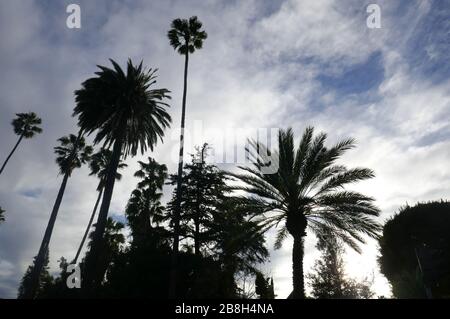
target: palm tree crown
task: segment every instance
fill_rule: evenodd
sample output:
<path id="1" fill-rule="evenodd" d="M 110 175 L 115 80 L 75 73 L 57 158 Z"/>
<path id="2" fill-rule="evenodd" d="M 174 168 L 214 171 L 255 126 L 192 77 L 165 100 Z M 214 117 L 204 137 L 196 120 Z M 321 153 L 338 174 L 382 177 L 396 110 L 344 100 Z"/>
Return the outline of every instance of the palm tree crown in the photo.
<path id="1" fill-rule="evenodd" d="M 91 160 L 89 166 L 91 171 L 89 175 L 96 175 L 99 180 L 99 184 L 97 188 L 97 192 L 103 189 L 108 171 L 108 165 L 110 164 L 112 156 L 112 151 L 105 149 L 100 149 L 99 151 L 91 156 Z M 122 169 L 128 166 L 121 160 L 118 165 L 118 169 Z M 122 177 L 122 173 L 116 172 L 116 180 L 120 181 Z"/>
<path id="2" fill-rule="evenodd" d="M 171 30 L 168 31 L 168 36 L 171 46 L 181 54 L 192 53 L 197 49 L 201 49 L 203 45 L 203 41 L 207 38 L 207 33 L 201 30 L 202 24 L 195 15 L 188 20 L 178 18 L 172 21 L 171 26 Z"/>
<path id="3" fill-rule="evenodd" d="M 336 160 L 346 151 L 354 147 L 354 139 L 346 139 L 329 148 L 323 146 L 328 135 L 321 133 L 313 138 L 314 129 L 309 126 L 304 133 L 296 151 L 292 128 L 278 133 L 278 150 L 272 154 L 264 144 L 256 142 L 249 143 L 253 149 L 250 153 L 254 167 L 239 167 L 249 174 L 229 174 L 246 184 L 242 186 L 236 186 L 232 189 L 245 191 L 250 197 L 241 196 L 239 201 L 257 216 L 262 225 L 267 229 L 284 221 L 284 225 L 279 228 L 274 248 L 279 248 L 288 234 L 294 238 L 292 259 L 293 267 L 293 290 L 291 298 L 305 298 L 303 271 L 304 241 L 307 228 L 320 235 L 326 232 L 340 239 L 359 252 L 358 242 L 364 244 L 364 235 L 377 238 L 381 227 L 373 218 L 379 215 L 379 210 L 373 203 L 373 199 L 357 192 L 343 189 L 347 184 L 375 177 L 371 169 L 361 168 L 348 169 L 344 166 L 335 164 Z M 279 170 L 275 173 L 266 174 L 264 168 L 271 161 L 276 161 Z"/>
<path id="4" fill-rule="evenodd" d="M 136 222 L 140 218 L 145 220 L 142 226 L 146 226 L 150 228 L 153 223 L 159 224 L 163 219 L 165 209 L 161 202 L 161 200 L 163 193 L 161 192 L 165 181 L 168 176 L 166 164 L 160 164 L 152 158 L 148 156 L 148 163 L 138 161 L 140 168 L 139 170 L 135 172 L 134 176 L 141 179 L 132 194 L 126 209 L 126 213 L 131 223 Z"/>
<path id="5" fill-rule="evenodd" d="M 65 136 L 58 139 L 61 145 L 54 148 L 55 154 L 57 154 L 56 162 L 59 166 L 61 175 L 67 173 L 70 175 L 74 168 L 80 168 L 82 164 L 88 162 L 93 151 L 93 147 L 86 145 L 85 139 L 81 136 L 77 142 L 77 136 L 73 134 L 68 135 L 70 136 Z"/>
<path id="6" fill-rule="evenodd" d="M 142 62 L 137 66 L 133 65 L 132 60 L 128 61 L 126 74 L 114 60 L 110 59 L 113 69 L 98 65 L 100 71 L 96 72 L 97 77 L 90 78 L 82 84 L 82 89 L 76 91 L 76 105 L 73 116 L 78 115 L 78 125 L 89 134 L 98 129 L 94 142 L 96 144 L 104 140 L 106 147 L 121 139 L 125 158 L 129 154 L 136 155 L 139 148 L 143 154 L 148 147 L 152 150 L 158 139 L 162 139 L 165 129 L 170 125 L 171 119 L 165 108 L 170 106 L 162 100 L 170 99 L 169 90 L 165 89 L 149 89 L 156 81 L 156 70 L 143 70 Z"/>
<path id="7" fill-rule="evenodd" d="M 152 158 L 148 156 L 148 163 L 142 162 L 143 161 L 138 161 L 140 168 L 139 170 L 135 172 L 134 176 L 139 178 L 142 180 L 138 184 L 138 188 L 149 188 L 155 191 L 157 190 L 161 190 L 164 183 L 168 176 L 167 171 L 167 166 L 164 164 L 160 164 Z"/>
<path id="8" fill-rule="evenodd" d="M 346 151 L 354 147 L 354 139 L 346 139 L 327 149 L 324 145 L 327 135 L 321 132 L 313 139 L 313 128 L 309 126 L 304 133 L 297 150 L 294 146 L 294 138 L 292 128 L 286 131 L 280 130 L 278 140 L 278 150 L 272 158 L 278 158 L 279 170 L 274 174 L 267 174 L 261 173 L 261 168 L 270 158 L 263 153 L 271 155 L 267 147 L 261 143 L 251 143 L 254 147 L 260 149 L 258 153 L 253 152 L 255 168 L 239 167 L 250 174 L 230 174 L 248 185 L 232 187 L 237 190 L 242 190 L 254 196 L 247 198 L 242 198 L 248 204 L 252 204 L 254 212 L 261 213 L 273 212 L 272 216 L 264 219 L 264 223 L 269 227 L 277 225 L 282 221 L 286 221 L 286 225 L 279 230 L 276 244 L 278 248 L 288 233 L 303 233 L 307 226 L 314 232 L 329 231 L 360 252 L 357 242 L 365 242 L 360 233 L 373 237 L 377 237 L 381 228 L 372 218 L 379 215 L 379 210 L 373 203 L 374 199 L 363 195 L 357 192 L 345 190 L 344 185 L 374 177 L 373 171 L 366 168 L 357 168 L 349 169 L 342 165 L 336 165 L 335 161 Z"/>
<path id="9" fill-rule="evenodd" d="M 25 138 L 32 138 L 36 134 L 42 133 L 42 128 L 38 127 L 42 122 L 41 117 L 40 119 L 34 112 L 27 113 L 16 113 L 17 118 L 12 121 L 13 128 L 14 126 L 14 131 L 17 135 L 22 136 Z"/>
<path id="10" fill-rule="evenodd" d="M 136 67 L 129 59 L 126 74 L 115 61 L 110 60 L 113 65 L 113 70 L 99 65 L 100 71 L 96 72 L 97 77 L 90 78 L 83 83 L 81 89 L 75 92 L 76 104 L 73 116 L 78 115 L 78 126 L 89 134 L 98 131 L 94 140 L 95 145 L 104 140 L 104 147 L 108 148 L 113 144 L 112 157 L 107 170 L 107 174 L 104 185 L 104 193 L 97 220 L 91 254 L 86 264 L 88 277 L 84 281 L 88 289 L 93 292 L 103 279 L 103 269 L 95 269 L 99 258 L 113 192 L 116 175 L 120 159 L 128 155 L 135 156 L 140 148 L 142 154 L 149 148 L 153 150 L 154 146 L 164 135 L 164 130 L 169 126 L 171 119 L 165 108 L 170 106 L 163 101 L 170 98 L 168 89 L 150 89 L 156 82 L 156 70 L 144 70 L 141 63 Z"/>

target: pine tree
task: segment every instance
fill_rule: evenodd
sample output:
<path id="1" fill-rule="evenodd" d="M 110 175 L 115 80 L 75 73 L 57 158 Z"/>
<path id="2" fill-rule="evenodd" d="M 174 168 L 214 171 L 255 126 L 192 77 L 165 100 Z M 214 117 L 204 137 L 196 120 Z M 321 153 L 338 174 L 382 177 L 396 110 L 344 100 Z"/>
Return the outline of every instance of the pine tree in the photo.
<path id="1" fill-rule="evenodd" d="M 345 264 L 343 259 L 344 249 L 341 242 L 329 232 L 324 232 L 324 234 L 318 238 L 317 248 L 322 252 L 320 260 L 316 261 L 314 268 L 315 272 L 311 274 L 307 275 L 312 291 L 312 297 L 320 299 L 367 299 L 372 298 L 374 294 L 371 290 L 370 283 L 366 280 L 359 282 L 354 279 L 347 277 L 345 271 Z"/>
<path id="2" fill-rule="evenodd" d="M 203 247 L 207 245 L 212 240 L 211 233 L 211 228 L 213 225 L 213 214 L 217 209 L 217 205 L 223 200 L 225 189 L 225 180 L 224 173 L 214 165 L 205 163 L 208 145 L 204 144 L 202 148 L 197 148 L 197 153 L 192 156 L 191 163 L 186 164 L 184 168 L 180 207 L 181 207 L 180 222 L 179 226 L 181 238 L 188 238 L 194 245 L 194 255 L 201 256 Z M 167 217 L 172 223 L 175 210 L 177 195 L 177 188 L 175 188 L 172 200 L 168 205 L 169 213 Z M 177 176 L 172 174 L 171 179 L 173 185 L 177 180 Z"/>

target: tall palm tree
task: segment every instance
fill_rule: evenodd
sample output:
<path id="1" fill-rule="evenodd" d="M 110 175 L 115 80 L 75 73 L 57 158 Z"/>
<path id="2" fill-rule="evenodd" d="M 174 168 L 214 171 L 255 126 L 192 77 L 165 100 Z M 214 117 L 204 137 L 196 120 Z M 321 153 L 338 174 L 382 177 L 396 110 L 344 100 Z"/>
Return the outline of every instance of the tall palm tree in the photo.
<path id="1" fill-rule="evenodd" d="M 138 65 L 133 65 L 132 60 L 128 61 L 126 74 L 115 61 L 110 60 L 113 65 L 113 69 L 99 65 L 100 71 L 96 72 L 96 77 L 90 78 L 83 83 L 81 88 L 75 92 L 76 100 L 76 106 L 74 110 L 74 116 L 78 116 L 78 125 L 89 134 L 98 131 L 94 140 L 95 145 L 101 142 L 108 148 L 113 145 L 112 156 L 105 181 L 103 197 L 98 216 L 94 234 L 91 255 L 86 264 L 88 277 L 84 281 L 88 288 L 93 288 L 96 283 L 94 278 L 88 276 L 96 276 L 94 271 L 106 224 L 115 181 L 116 174 L 120 159 L 123 154 L 125 159 L 128 155 L 135 156 L 139 149 L 143 154 L 149 147 L 152 151 L 154 146 L 164 135 L 164 130 L 170 125 L 171 119 L 166 110 L 169 105 L 163 101 L 170 98 L 168 89 L 150 89 L 156 82 L 156 70 L 142 68 L 142 62 Z"/>
<path id="2" fill-rule="evenodd" d="M 239 181 L 244 182 L 244 186 L 233 186 L 235 190 L 245 191 L 249 196 L 241 196 L 240 201 L 252 211 L 255 218 L 259 219 L 266 229 L 284 222 L 277 235 L 276 248 L 281 247 L 282 241 L 289 233 L 293 238 L 293 290 L 291 298 L 304 298 L 303 260 L 304 254 L 304 243 L 307 227 L 315 233 L 326 231 L 341 239 L 351 247 L 360 253 L 357 242 L 364 243 L 364 236 L 377 237 L 381 227 L 373 218 L 379 216 L 379 209 L 373 204 L 374 200 L 357 192 L 343 189 L 350 183 L 373 178 L 374 174 L 370 169 L 362 168 L 349 169 L 344 166 L 335 164 L 336 160 L 346 151 L 354 147 L 354 139 L 346 139 L 329 148 L 323 146 L 328 135 L 321 133 L 313 137 L 314 129 L 310 126 L 305 131 L 297 149 L 295 149 L 293 132 L 290 128 L 286 131 L 280 130 L 278 138 L 278 150 L 272 154 L 264 144 L 252 141 L 250 151 L 253 167 L 239 167 L 247 173 L 241 174 L 229 173 Z M 278 172 L 271 174 L 264 173 L 264 166 L 271 160 L 278 161 Z"/>
<path id="3" fill-rule="evenodd" d="M 11 122 L 14 128 L 14 132 L 20 137 L 17 142 L 8 156 L 0 169 L 0 174 L 2 173 L 6 165 L 13 154 L 22 140 L 24 138 L 28 139 L 33 137 L 34 135 L 42 132 L 42 129 L 38 126 L 43 122 L 33 111 L 28 113 L 17 113 L 16 115 L 17 117 Z"/>
<path id="4" fill-rule="evenodd" d="M 170 283 L 169 294 L 171 297 L 175 297 L 176 291 L 176 267 L 179 248 L 179 226 L 181 195 L 181 191 L 183 163 L 185 116 L 186 106 L 187 82 L 189 58 L 189 54 L 193 54 L 196 49 L 201 49 L 203 45 L 203 41 L 207 39 L 207 33 L 200 28 L 202 28 L 202 24 L 195 15 L 188 20 L 178 18 L 172 21 L 171 28 L 168 32 L 168 36 L 171 46 L 180 54 L 185 56 L 184 77 L 184 81 L 182 107 L 179 159 L 177 181 L 177 192 L 174 215 L 174 234 L 171 279 Z"/>
<path id="5" fill-rule="evenodd" d="M 102 196 L 106 178 L 108 171 L 108 166 L 111 160 L 112 156 L 112 152 L 107 149 L 100 149 L 100 151 L 92 155 L 91 160 L 89 164 L 91 172 L 90 175 L 96 175 L 99 179 L 99 183 L 97 189 L 98 194 L 92 213 L 85 231 L 81 242 L 79 246 L 75 257 L 72 263 L 76 264 L 79 256 L 84 245 L 86 239 L 88 235 L 94 219 L 97 209 L 97 208 Z M 120 161 L 118 165 L 118 170 L 126 167 L 128 165 Z M 116 175 L 116 180 L 119 181 L 123 175 L 117 172 Z"/>
<path id="6" fill-rule="evenodd" d="M 78 136 L 71 134 L 58 139 L 61 145 L 54 148 L 55 152 L 57 156 L 56 161 L 59 167 L 60 173 L 64 175 L 58 194 L 51 213 L 50 218 L 43 237 L 31 276 L 31 288 L 29 291 L 29 295 L 25 296 L 28 298 L 34 298 L 39 286 L 39 278 L 47 257 L 47 254 L 53 229 L 63 197 L 68 180 L 75 168 L 79 168 L 88 161 L 93 150 L 92 147 L 87 145 L 82 135 L 82 131 L 80 131 Z"/>

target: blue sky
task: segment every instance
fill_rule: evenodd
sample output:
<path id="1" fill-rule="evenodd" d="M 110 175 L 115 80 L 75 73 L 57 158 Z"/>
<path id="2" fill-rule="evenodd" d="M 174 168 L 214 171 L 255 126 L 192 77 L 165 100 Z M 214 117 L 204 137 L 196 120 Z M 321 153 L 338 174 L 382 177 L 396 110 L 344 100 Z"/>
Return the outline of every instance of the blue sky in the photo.
<path id="1" fill-rule="evenodd" d="M 343 158 L 342 162 L 350 166 L 365 166 L 374 169 L 377 176 L 374 180 L 357 185 L 358 189 L 374 197 L 382 210 L 380 220 L 384 220 L 406 203 L 450 197 L 448 182 L 450 178 L 450 70 L 448 56 L 450 45 L 450 1 L 360 1 L 354 0 L 268 1 L 190 1 L 112 1 L 108 0 L 60 1 L 5 0 L 0 2 L 0 80 L 0 161 L 17 140 L 9 123 L 17 112 L 36 111 L 43 119 L 44 134 L 22 143 L 0 179 L 0 204 L 6 211 L 7 222 L 0 226 L 0 297 L 14 297 L 19 280 L 38 249 L 61 178 L 54 163 L 53 147 L 57 138 L 76 131 L 75 122 L 71 115 L 74 104 L 73 93 L 84 79 L 92 75 L 97 64 L 107 64 L 110 57 L 123 65 L 128 57 L 159 70 L 158 84 L 172 91 L 171 114 L 174 120 L 172 129 L 166 133 L 165 143 L 158 145 L 153 154 L 145 154 L 167 164 L 172 173 L 177 166 L 172 156 L 178 145 L 176 126 L 179 127 L 183 60 L 168 44 L 166 33 L 172 18 L 198 15 L 209 35 L 204 48 L 192 57 L 190 64 L 187 123 L 189 129 L 195 121 L 201 121 L 204 127 L 223 131 L 228 128 L 293 127 L 298 137 L 306 126 L 311 125 L 330 134 L 330 143 L 349 136 L 356 138 L 359 146 Z M 74 254 L 95 200 L 96 180 L 82 167 L 70 180 L 51 243 L 51 268 L 56 271 L 59 257 L 69 258 Z M 360 278 L 374 274 L 376 291 L 380 294 L 389 295 L 388 283 L 378 272 L 376 261 L 377 246 L 370 240 L 361 256 L 349 251 L 346 257 L 348 273 Z M 274 277 L 278 297 L 286 297 L 291 290 L 290 241 L 280 250 L 271 252 L 271 260 L 262 268 Z M 119 219 L 136 181 L 132 176 L 137 167 L 139 157 L 128 160 L 123 180 L 116 186 L 111 211 Z M 81 8 L 82 28 L 74 31 L 66 27 L 66 5 L 77 2 Z M 381 8 L 381 29 L 368 29 L 366 25 L 366 5 L 377 2 Z M 317 256 L 313 236 L 308 236 L 305 266 L 309 270 Z M 272 233 L 268 237 L 268 246 L 273 247 Z M 188 145 L 188 153 L 193 151 L 192 145 Z"/>

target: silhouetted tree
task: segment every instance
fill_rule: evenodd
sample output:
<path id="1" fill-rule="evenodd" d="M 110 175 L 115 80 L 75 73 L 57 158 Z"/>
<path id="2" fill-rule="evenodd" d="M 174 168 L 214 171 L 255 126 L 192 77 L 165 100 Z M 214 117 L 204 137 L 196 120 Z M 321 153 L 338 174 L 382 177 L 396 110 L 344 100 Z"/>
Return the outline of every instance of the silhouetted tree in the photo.
<path id="1" fill-rule="evenodd" d="M 166 165 L 160 164 L 153 159 L 149 157 L 147 163 L 139 161 L 140 168 L 134 175 L 140 179 L 136 189 L 132 193 L 126 209 L 126 215 L 133 239 L 133 245 L 137 246 L 146 244 L 158 246 L 162 242 L 167 242 L 168 232 L 163 228 L 158 226 L 162 219 L 166 208 L 161 204 L 162 190 L 165 181 L 168 175 Z"/>
<path id="2" fill-rule="evenodd" d="M 107 271 L 111 268 L 118 257 L 123 251 L 123 245 L 125 242 L 125 238 L 122 233 L 124 226 L 122 223 L 116 221 L 109 217 L 107 223 L 105 230 L 105 240 L 102 249 L 97 270 L 103 272 L 98 275 L 104 278 Z M 83 298 L 89 296 L 84 289 L 68 288 L 67 281 L 72 273 L 68 272 L 68 268 L 69 264 L 65 258 L 61 257 L 59 261 L 60 274 L 43 287 L 38 297 L 41 298 L 60 299 L 75 298 Z M 111 297 L 110 292 L 105 287 L 105 281 L 103 285 L 99 286 L 96 292 L 96 297 Z M 86 270 L 85 265 L 86 261 L 90 256 L 90 251 L 88 250 L 85 256 L 79 265 L 81 269 L 81 283 L 84 279 Z M 88 235 L 91 240 L 87 246 L 91 246 L 93 231 Z"/>
<path id="3" fill-rule="evenodd" d="M 53 277 L 51 281 L 49 280 L 43 288 L 40 293 L 38 297 L 40 299 L 72 299 L 82 297 L 80 289 L 74 288 L 69 288 L 67 284 L 68 277 L 73 273 L 68 273 L 68 268 L 69 264 L 67 260 L 63 256 L 58 260 L 59 264 L 60 272 L 59 276 Z"/>
<path id="4" fill-rule="evenodd" d="M 87 226 L 79 246 L 75 257 L 72 263 L 76 264 L 79 256 L 83 247 L 88 234 L 93 222 L 97 208 L 102 196 L 108 170 L 108 166 L 111 160 L 112 156 L 112 151 L 105 149 L 99 149 L 101 150 L 92 155 L 91 160 L 89 164 L 91 172 L 90 175 L 96 175 L 99 179 L 99 183 L 97 189 L 98 195 L 92 212 Z M 121 169 L 127 167 L 127 165 L 119 160 L 118 169 Z M 122 175 L 116 171 L 116 180 L 120 182 Z"/>
<path id="5" fill-rule="evenodd" d="M 450 298 L 450 201 L 433 201 L 435 202 L 419 203 L 414 206 L 406 206 L 401 208 L 398 213 L 386 222 L 383 229 L 383 234 L 379 241 L 380 247 L 380 253 L 379 262 L 381 271 L 391 283 L 393 295 L 398 298 Z"/>
<path id="6" fill-rule="evenodd" d="M 195 15 L 188 20 L 178 18 L 172 21 L 171 28 L 168 32 L 168 36 L 171 46 L 180 54 L 185 56 L 184 79 L 181 124 L 179 160 L 177 178 L 177 190 L 178 190 L 174 213 L 174 232 L 171 280 L 169 290 L 169 294 L 172 298 L 176 296 L 176 273 L 177 259 L 179 247 L 179 220 L 181 205 L 182 180 L 183 168 L 184 135 L 187 87 L 187 82 L 189 58 L 189 54 L 193 54 L 197 50 L 202 48 L 203 42 L 207 37 L 207 33 L 201 29 L 202 24 Z"/>
<path id="7" fill-rule="evenodd" d="M 39 298 L 46 290 L 48 286 L 52 284 L 53 278 L 49 273 L 49 269 L 48 265 L 49 261 L 49 255 L 47 250 L 44 261 L 42 269 L 39 273 L 38 287 L 37 288 L 33 286 L 34 284 L 32 276 L 33 276 L 33 271 L 36 264 L 36 256 L 34 259 L 33 264 L 28 267 L 23 277 L 22 277 L 18 291 L 18 299 L 26 299 L 32 296 L 35 298 Z"/>
<path id="8" fill-rule="evenodd" d="M 62 137 L 58 140 L 62 145 L 54 148 L 55 152 L 57 156 L 56 161 L 59 167 L 60 173 L 64 175 L 60 188 L 51 213 L 38 254 L 35 261 L 35 265 L 31 274 L 31 287 L 28 291 L 31 295 L 25 295 L 24 298 L 34 298 L 39 286 L 40 271 L 42 271 L 48 250 L 53 229 L 63 197 L 68 180 L 75 168 L 79 168 L 88 161 L 92 152 L 92 147 L 86 145 L 84 138 L 81 136 L 82 132 L 80 130 L 78 137 L 72 134 Z"/>
<path id="9" fill-rule="evenodd" d="M 36 134 L 42 133 L 42 129 L 38 126 L 43 122 L 33 111 L 29 113 L 17 113 L 16 116 L 17 116 L 12 122 L 14 129 L 15 134 L 19 135 L 19 139 L 8 156 L 0 169 L 0 174 L 2 173 L 6 165 L 13 154 L 24 137 L 26 139 L 32 138 Z"/>
<path id="10" fill-rule="evenodd" d="M 0 206 L 0 224 L 5 221 L 5 217 L 4 216 L 5 210 L 3 210 Z"/>
<path id="11" fill-rule="evenodd" d="M 94 274 L 95 278 L 99 278 L 98 289 L 105 279 L 105 275 L 112 262 L 118 257 L 121 252 L 122 246 L 125 242 L 125 238 L 122 232 L 124 225 L 120 222 L 116 221 L 112 218 L 108 217 L 103 239 L 101 243 L 99 254 L 96 259 L 97 264 L 95 269 L 96 273 Z M 88 265 L 90 260 L 93 256 L 92 253 L 92 249 L 94 242 L 95 230 L 89 234 L 90 240 L 88 244 L 89 249 L 83 261 L 83 266 Z M 85 278 L 90 269 L 86 267 L 83 274 Z M 102 295 L 97 292 L 97 297 Z M 87 291 L 88 295 L 90 295 L 91 291 Z M 95 223 L 93 227 L 98 227 Z"/>
<path id="12" fill-rule="evenodd" d="M 255 291 L 259 299 L 273 299 L 275 298 L 273 282 L 273 278 L 265 278 L 263 274 L 261 272 L 257 272 L 256 274 L 255 283 Z"/>
<path id="13" fill-rule="evenodd" d="M 209 249 L 211 253 L 221 264 L 223 273 L 221 281 L 223 289 L 221 293 L 223 297 L 232 298 L 237 297 L 239 289 L 236 282 L 236 277 L 239 275 L 244 276 L 257 274 L 256 265 L 265 261 L 268 256 L 268 252 L 265 246 L 265 240 L 261 230 L 262 226 L 253 221 L 249 220 L 249 212 L 244 209 L 247 209 L 233 198 L 226 197 L 218 201 L 217 208 L 213 215 L 213 221 L 209 230 L 211 241 Z"/>
<path id="14" fill-rule="evenodd" d="M 357 251 L 360 251 L 356 242 L 364 242 L 363 234 L 376 238 L 381 227 L 373 218 L 379 215 L 379 210 L 373 203 L 373 199 L 356 192 L 343 190 L 346 184 L 375 177 L 371 170 L 364 168 L 349 169 L 334 162 L 346 151 L 354 147 L 354 139 L 346 139 L 329 148 L 324 146 L 327 135 L 321 132 L 313 139 L 313 127 L 308 127 L 304 134 L 296 151 L 294 144 L 293 129 L 281 130 L 278 137 L 278 151 L 272 154 L 263 143 L 251 141 L 250 155 L 255 168 L 239 167 L 249 174 L 230 174 L 246 184 L 245 186 L 235 186 L 234 189 L 244 191 L 252 196 L 242 196 L 241 201 L 255 216 L 259 214 L 261 223 L 267 229 L 284 221 L 285 225 L 278 231 L 276 247 L 280 247 L 284 238 L 289 234 L 294 238 L 292 259 L 293 267 L 293 298 L 304 298 L 303 260 L 304 252 L 304 242 L 307 226 L 314 232 L 318 233 L 325 228 L 348 244 Z M 278 166 L 276 173 L 265 173 L 264 167 L 274 160 Z"/>
<path id="15" fill-rule="evenodd" d="M 343 258 L 344 248 L 341 242 L 330 233 L 325 231 L 319 237 L 316 247 L 322 252 L 321 257 L 315 264 L 313 268 L 315 271 L 307 276 L 310 285 L 312 289 L 312 297 L 320 299 L 367 299 L 371 298 L 375 295 L 371 290 L 370 283 L 366 280 L 359 282 L 352 278 L 348 278 L 345 272 L 345 264 Z"/>
<path id="16" fill-rule="evenodd" d="M 143 154 L 149 147 L 152 151 L 154 146 L 164 135 L 164 130 L 169 126 L 171 119 L 166 109 L 169 105 L 163 101 L 170 98 L 168 89 L 150 89 L 156 82 L 156 70 L 143 70 L 142 62 L 136 67 L 129 59 L 126 74 L 115 61 L 110 60 L 114 68 L 112 69 L 99 65 L 100 71 L 96 72 L 97 77 L 90 78 L 83 83 L 81 89 L 76 91 L 76 106 L 73 114 L 78 116 L 78 125 L 89 134 L 98 131 L 94 140 L 95 144 L 102 142 L 108 148 L 113 145 L 112 156 L 105 181 L 104 193 L 97 220 L 91 252 L 92 256 L 86 265 L 88 277 L 83 282 L 90 286 L 95 287 L 102 278 L 92 278 L 89 274 L 94 274 L 100 249 L 106 224 L 119 162 L 122 155 L 125 159 L 128 155 L 135 156 L 139 149 Z"/>
<path id="17" fill-rule="evenodd" d="M 184 239 L 188 238 L 194 242 L 194 254 L 200 256 L 202 247 L 208 243 L 209 230 L 212 226 L 213 220 L 213 215 L 216 210 L 219 203 L 223 199 L 226 184 L 224 174 L 214 165 L 205 163 L 207 156 L 207 143 L 201 149 L 197 147 L 197 154 L 193 155 L 190 163 L 186 164 L 184 168 L 180 207 L 181 207 L 180 224 L 180 236 Z M 173 227 L 174 225 L 176 205 L 177 205 L 178 187 L 175 187 L 174 193 L 171 201 L 168 206 Z M 172 184 L 176 183 L 178 175 L 171 175 Z"/>

